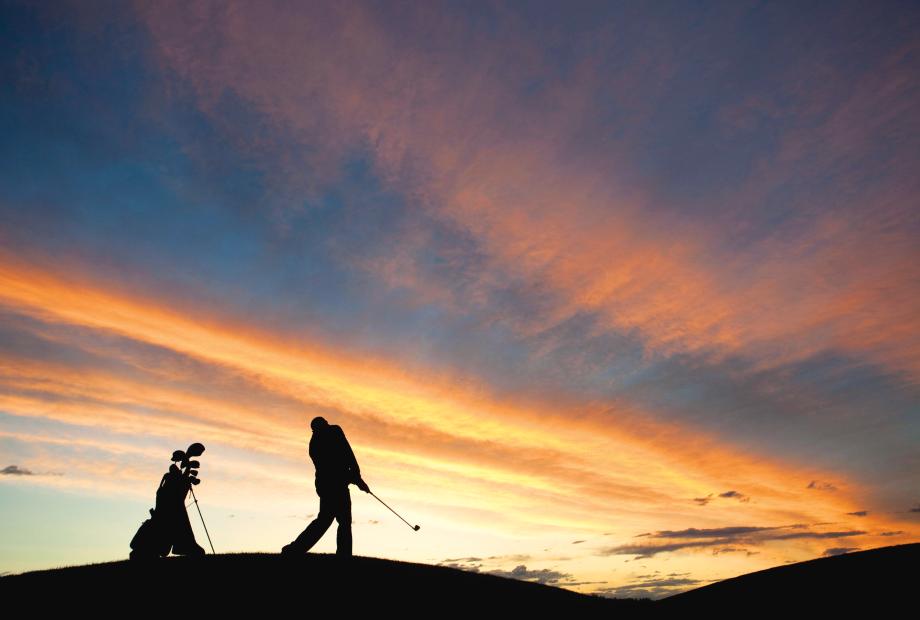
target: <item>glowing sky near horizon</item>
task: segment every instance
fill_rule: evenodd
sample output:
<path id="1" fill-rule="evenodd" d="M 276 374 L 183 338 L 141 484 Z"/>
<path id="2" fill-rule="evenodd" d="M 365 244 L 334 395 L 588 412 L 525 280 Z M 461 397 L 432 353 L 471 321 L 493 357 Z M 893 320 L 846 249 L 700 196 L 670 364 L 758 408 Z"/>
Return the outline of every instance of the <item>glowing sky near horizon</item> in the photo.
<path id="1" fill-rule="evenodd" d="M 920 11 L 910 3 L 272 2 L 5 3 L 1 4 L 0 181 L 0 572 L 123 558 L 173 450 L 203 441 L 201 501 L 217 551 L 275 551 L 297 535 L 317 508 L 307 447 L 310 418 L 320 414 L 345 429 L 372 489 L 423 529 L 415 533 L 354 488 L 355 553 L 489 571 L 612 596 L 660 596 L 754 570 L 851 550 L 920 541 L 920 70 Z M 335 549 L 331 531 L 316 550 Z"/>

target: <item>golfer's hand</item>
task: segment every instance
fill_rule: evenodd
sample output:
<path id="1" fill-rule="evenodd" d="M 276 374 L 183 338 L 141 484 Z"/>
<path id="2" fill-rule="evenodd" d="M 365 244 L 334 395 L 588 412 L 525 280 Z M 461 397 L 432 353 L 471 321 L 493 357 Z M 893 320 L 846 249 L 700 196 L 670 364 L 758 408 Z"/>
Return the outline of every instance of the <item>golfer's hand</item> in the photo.
<path id="1" fill-rule="evenodd" d="M 370 489 L 366 482 L 362 479 L 359 479 L 357 483 L 355 484 L 359 487 L 358 488 L 367 493 L 370 493 Z"/>

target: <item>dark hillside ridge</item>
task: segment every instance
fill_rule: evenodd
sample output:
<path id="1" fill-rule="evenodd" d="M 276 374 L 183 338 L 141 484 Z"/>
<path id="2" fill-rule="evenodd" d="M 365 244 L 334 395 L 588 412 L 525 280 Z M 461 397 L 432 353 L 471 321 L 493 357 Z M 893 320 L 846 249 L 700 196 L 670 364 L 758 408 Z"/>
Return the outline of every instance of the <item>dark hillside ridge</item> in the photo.
<path id="1" fill-rule="evenodd" d="M 190 558 L 168 558 L 149 561 L 124 561 L 32 572 L 0 578 L 0 595 L 6 607 L 15 602 L 41 609 L 47 604 L 89 609 L 96 604 L 101 611 L 134 610 L 172 613 L 188 610 L 234 613 L 242 609 L 273 609 L 299 615 L 371 611 L 453 617 L 457 613 L 489 616 L 494 612 L 521 614 L 572 613 L 588 616 L 613 614 L 651 608 L 651 601 L 617 600 L 580 594 L 560 588 L 445 567 L 362 557 L 343 559 L 324 554 L 309 554 L 293 558 L 272 554 L 231 554 Z"/>
<path id="2" fill-rule="evenodd" d="M 291 558 L 273 554 L 234 554 L 107 563 L 32 572 L 0 578 L 0 596 L 5 609 L 87 611 L 106 616 L 230 614 L 249 612 L 290 615 L 371 613 L 399 617 L 494 617 L 496 613 L 518 618 L 530 614 L 544 616 L 625 618 L 656 617 L 687 618 L 686 612 L 704 612 L 721 617 L 743 617 L 752 612 L 788 615 L 803 611 L 872 612 L 870 617 L 912 617 L 915 601 L 914 590 L 920 586 L 920 544 L 909 544 L 858 552 L 778 567 L 729 579 L 658 601 L 605 598 L 580 594 L 559 588 L 445 567 L 362 557 L 347 559 L 317 553 Z"/>
<path id="3" fill-rule="evenodd" d="M 657 601 L 656 607 L 675 612 L 711 609 L 716 606 L 741 612 L 772 610 L 793 612 L 800 607 L 847 610 L 855 606 L 861 609 L 905 605 L 903 614 L 910 618 L 916 608 L 916 591 L 920 585 L 920 542 L 850 553 L 772 568 L 725 580 Z"/>

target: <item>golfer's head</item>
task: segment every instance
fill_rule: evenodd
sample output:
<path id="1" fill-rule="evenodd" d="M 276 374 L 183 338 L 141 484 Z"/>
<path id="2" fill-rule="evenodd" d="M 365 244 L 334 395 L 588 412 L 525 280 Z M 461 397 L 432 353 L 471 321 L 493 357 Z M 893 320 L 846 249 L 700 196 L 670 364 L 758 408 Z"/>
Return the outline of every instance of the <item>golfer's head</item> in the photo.
<path id="1" fill-rule="evenodd" d="M 311 428 L 313 432 L 316 432 L 327 427 L 328 427 L 328 422 L 322 417 L 315 417 L 311 422 Z"/>

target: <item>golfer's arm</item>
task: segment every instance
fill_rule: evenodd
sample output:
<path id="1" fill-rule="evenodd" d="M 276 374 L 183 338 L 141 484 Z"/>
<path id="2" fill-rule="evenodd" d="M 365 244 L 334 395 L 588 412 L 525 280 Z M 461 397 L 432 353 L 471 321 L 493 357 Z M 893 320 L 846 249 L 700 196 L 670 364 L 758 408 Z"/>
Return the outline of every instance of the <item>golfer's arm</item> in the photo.
<path id="1" fill-rule="evenodd" d="M 348 463 L 349 468 L 353 471 L 355 480 L 356 481 L 361 479 L 360 469 L 353 451 L 348 441 L 343 432 L 341 437 L 344 445 L 345 453 Z"/>

